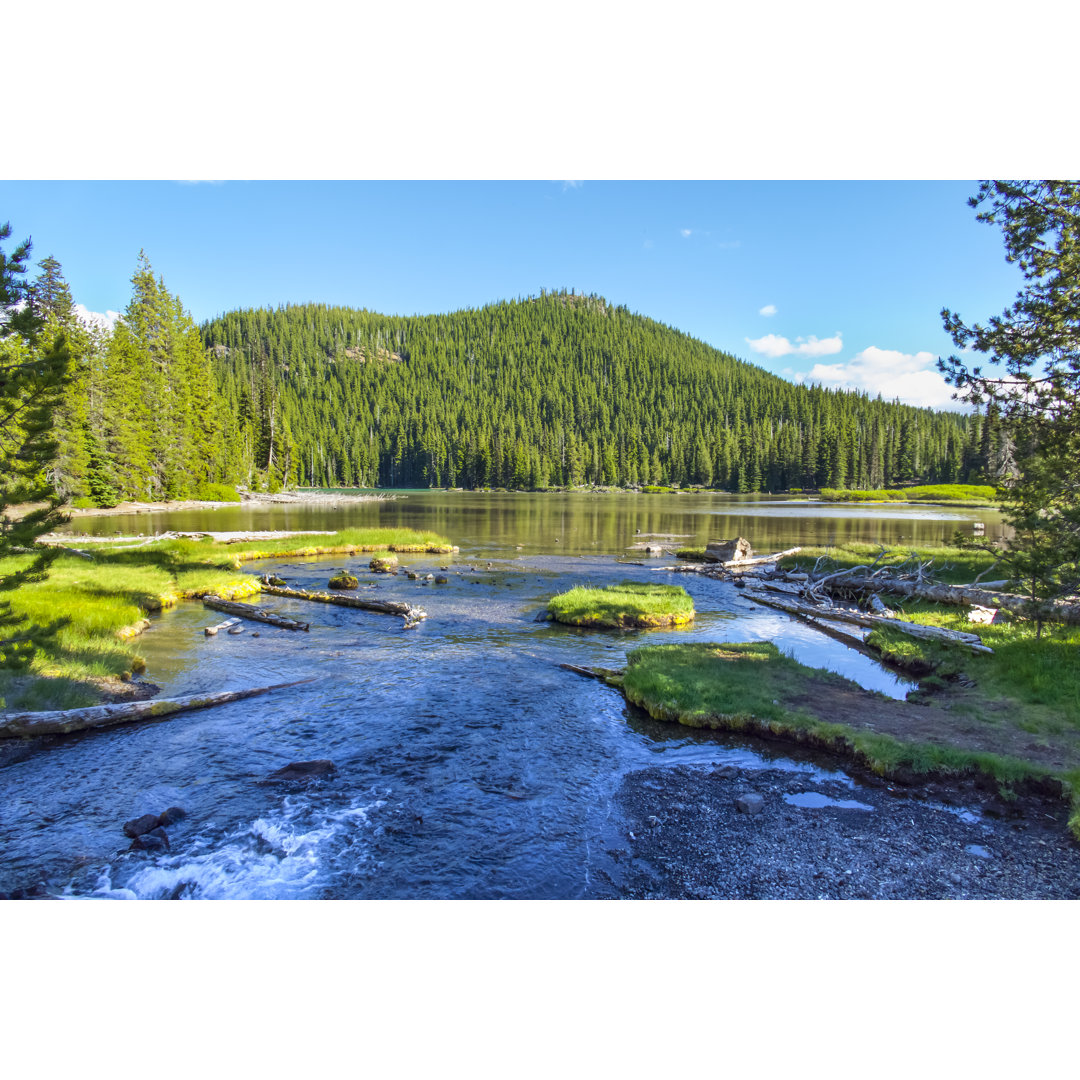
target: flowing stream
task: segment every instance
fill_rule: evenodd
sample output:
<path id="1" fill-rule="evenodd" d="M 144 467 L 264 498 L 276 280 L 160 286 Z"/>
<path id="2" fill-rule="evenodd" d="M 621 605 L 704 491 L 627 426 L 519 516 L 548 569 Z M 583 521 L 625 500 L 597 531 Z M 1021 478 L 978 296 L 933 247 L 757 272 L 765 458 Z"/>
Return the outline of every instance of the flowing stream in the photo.
<path id="1" fill-rule="evenodd" d="M 150 679 L 168 696 L 316 677 L 306 685 L 170 719 L 41 741 L 0 769 L 0 892 L 45 879 L 53 896 L 163 898 L 576 898 L 605 895 L 597 881 L 618 878 L 605 851 L 613 822 L 613 794 L 626 772 L 646 765 L 720 763 L 804 771 L 808 777 L 844 778 L 835 762 L 779 752 L 758 742 L 655 723 L 609 688 L 558 668 L 564 662 L 620 668 L 629 650 L 646 642 L 768 640 L 805 663 L 835 670 L 869 688 L 901 698 L 910 685 L 867 658 L 775 611 L 752 605 L 733 586 L 697 576 L 660 573 L 626 560 L 664 565 L 630 549 L 655 533 L 672 548 L 741 533 L 759 550 L 854 540 L 909 546 L 944 542 L 979 519 L 992 535 L 1001 525 L 995 512 L 931 507 L 838 507 L 775 497 L 422 493 L 390 502 L 312 506 L 271 506 L 77 519 L 72 531 L 107 535 L 175 529 L 334 529 L 349 525 L 404 525 L 441 531 L 461 547 L 459 555 L 402 555 L 402 567 L 449 576 L 445 585 L 360 573 L 363 588 L 382 598 L 407 600 L 426 608 L 429 618 L 409 631 L 396 618 L 267 596 L 267 606 L 313 623 L 306 635 L 249 623 L 238 635 L 203 636 L 202 627 L 220 618 L 193 602 L 157 616 L 141 641 Z M 679 583 L 692 594 L 698 614 L 691 628 L 621 634 L 583 630 L 534 621 L 549 596 L 574 585 L 626 579 Z M 188 816 L 169 830 L 171 847 L 166 853 L 129 852 L 123 821 L 179 805 Z M 366 558 L 335 557 L 258 563 L 247 569 L 276 572 L 301 589 L 323 587 L 335 567 L 366 568 Z M 334 776 L 304 784 L 267 782 L 269 774 L 293 761 L 333 760 Z"/>

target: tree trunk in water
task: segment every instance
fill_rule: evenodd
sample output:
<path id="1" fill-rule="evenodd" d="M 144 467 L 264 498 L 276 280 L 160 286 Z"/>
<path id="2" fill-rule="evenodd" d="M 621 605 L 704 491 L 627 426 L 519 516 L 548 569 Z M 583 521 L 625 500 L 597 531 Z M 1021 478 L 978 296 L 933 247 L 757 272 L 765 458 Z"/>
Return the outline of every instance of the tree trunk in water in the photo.
<path id="1" fill-rule="evenodd" d="M 145 701 L 116 703 L 75 709 L 7 714 L 0 715 L 0 738 L 23 737 L 65 734 L 88 729 L 104 728 L 142 719 L 155 719 L 181 712 L 204 708 L 267 693 L 271 691 L 315 681 L 309 678 L 292 682 L 242 690 L 189 696 L 173 699 L 153 699 Z"/>
<path id="2" fill-rule="evenodd" d="M 428 617 L 423 610 L 403 602 L 368 599 L 354 596 L 301 590 L 263 584 L 262 591 L 270 594 L 361 609 L 384 614 L 398 615 L 404 618 L 407 626 L 411 626 Z"/>
<path id="3" fill-rule="evenodd" d="M 792 614 L 818 619 L 846 622 L 872 629 L 883 627 L 892 628 L 914 637 L 963 645 L 977 652 L 992 654 L 993 650 L 984 644 L 976 634 L 922 625 L 880 616 L 868 615 L 853 611 L 825 608 L 778 599 L 748 590 L 746 595 L 754 601 Z"/>
<path id="4" fill-rule="evenodd" d="M 310 624 L 297 621 L 282 616 L 278 616 L 250 604 L 224 600 L 216 596 L 202 596 L 203 604 L 212 609 L 243 618 L 266 623 L 294 631 L 308 631 Z"/>

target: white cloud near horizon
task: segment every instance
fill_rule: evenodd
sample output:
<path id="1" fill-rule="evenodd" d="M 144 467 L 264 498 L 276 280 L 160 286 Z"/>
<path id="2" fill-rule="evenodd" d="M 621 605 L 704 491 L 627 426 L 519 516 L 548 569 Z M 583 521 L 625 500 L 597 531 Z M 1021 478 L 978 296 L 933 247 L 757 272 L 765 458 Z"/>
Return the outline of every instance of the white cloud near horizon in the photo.
<path id="1" fill-rule="evenodd" d="M 75 315 L 83 322 L 92 326 L 97 326 L 110 331 L 114 329 L 117 321 L 121 316 L 121 312 L 109 310 L 104 313 L 90 311 L 86 306 L 77 302 L 74 306 Z"/>
<path id="2" fill-rule="evenodd" d="M 842 332 L 838 330 L 833 337 L 819 340 L 816 336 L 812 335 L 805 339 L 800 337 L 793 343 L 785 337 L 773 334 L 769 334 L 757 339 L 744 339 L 754 351 L 773 359 L 789 355 L 812 357 L 831 355 L 839 352 L 843 349 Z"/>
<path id="3" fill-rule="evenodd" d="M 759 315 L 770 317 L 776 314 L 778 309 L 774 304 L 768 304 L 758 310 Z"/>
<path id="4" fill-rule="evenodd" d="M 560 182 L 562 186 L 562 191 L 565 192 L 569 190 L 575 190 L 581 188 L 584 182 L 581 180 L 562 180 Z"/>
<path id="5" fill-rule="evenodd" d="M 923 407 L 960 409 L 962 404 L 952 399 L 953 389 L 936 369 L 936 355 L 926 351 L 911 354 L 870 346 L 847 362 L 831 364 L 815 364 L 805 378 L 806 382 L 816 382 L 829 387 L 860 390 L 887 400 L 899 399 L 903 403 Z"/>

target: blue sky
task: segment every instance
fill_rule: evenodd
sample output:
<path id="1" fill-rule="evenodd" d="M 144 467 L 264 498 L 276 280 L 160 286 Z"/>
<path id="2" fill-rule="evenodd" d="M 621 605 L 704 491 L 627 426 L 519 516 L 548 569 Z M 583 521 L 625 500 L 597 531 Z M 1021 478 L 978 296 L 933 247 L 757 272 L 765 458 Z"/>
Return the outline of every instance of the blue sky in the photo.
<path id="1" fill-rule="evenodd" d="M 950 392 L 933 371 L 935 358 L 954 351 L 938 316 L 943 305 L 979 321 L 1007 306 L 1020 284 L 1019 273 L 1005 262 L 999 232 L 977 222 L 965 199 L 978 188 L 973 181 L 482 182 L 268 181 L 216 183 L 0 181 L 0 221 L 11 220 L 14 240 L 32 235 L 36 260 L 51 254 L 60 260 L 77 301 L 94 313 L 123 310 L 140 248 L 198 321 L 233 308 L 313 301 L 364 307 L 390 314 L 443 312 L 563 286 L 604 296 L 789 378 L 854 387 L 919 404 L 947 406 Z"/>

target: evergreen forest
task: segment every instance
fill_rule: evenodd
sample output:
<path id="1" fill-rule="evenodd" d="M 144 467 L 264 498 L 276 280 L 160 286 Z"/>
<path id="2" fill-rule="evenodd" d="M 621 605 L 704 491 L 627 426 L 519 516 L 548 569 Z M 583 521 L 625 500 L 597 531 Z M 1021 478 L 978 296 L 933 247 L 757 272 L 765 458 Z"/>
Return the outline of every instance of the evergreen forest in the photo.
<path id="1" fill-rule="evenodd" d="M 229 312 L 199 327 L 141 254 L 127 309 L 112 331 L 79 321 L 59 263 L 49 256 L 30 292 L 32 306 L 52 332 L 63 332 L 72 355 L 69 383 L 54 418 L 55 453 L 46 477 L 60 495 L 79 505 L 112 506 L 122 499 L 228 498 L 233 485 L 273 491 L 289 487 L 497 487 L 534 490 L 578 486 L 702 486 L 736 492 L 893 487 L 912 483 L 995 482 L 1011 465 L 1011 450 L 995 417 L 941 412 L 887 402 L 848 391 L 793 384 L 662 324 L 592 296 L 557 291 L 443 315 L 401 317 L 315 303 Z"/>
<path id="2" fill-rule="evenodd" d="M 444 315 L 390 317 L 363 310 L 313 304 L 230 312 L 203 325 L 203 341 L 212 354 L 232 425 L 227 441 L 228 473 L 246 482 L 271 486 L 496 487 L 527 489 L 584 485 L 697 485 L 741 492 L 838 487 L 877 487 L 916 482 L 955 482 L 986 474 L 988 426 L 958 414 L 894 404 L 851 392 L 795 385 L 666 326 L 594 297 L 557 292 Z"/>

